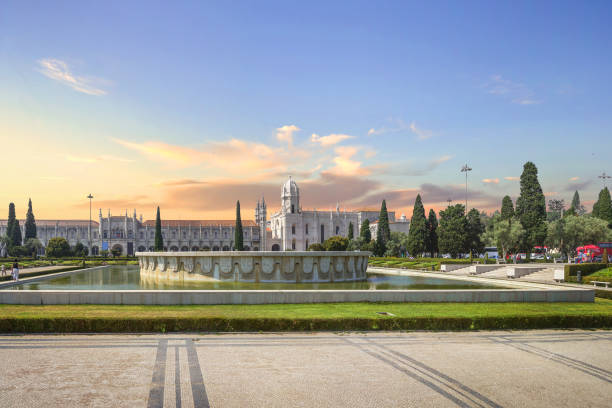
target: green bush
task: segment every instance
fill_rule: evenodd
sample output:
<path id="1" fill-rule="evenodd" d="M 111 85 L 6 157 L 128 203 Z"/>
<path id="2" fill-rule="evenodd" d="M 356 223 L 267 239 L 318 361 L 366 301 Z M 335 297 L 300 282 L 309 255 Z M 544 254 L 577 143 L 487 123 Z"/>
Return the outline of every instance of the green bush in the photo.
<path id="1" fill-rule="evenodd" d="M 313 243 L 315 244 L 311 244 L 308 248 L 308 251 L 325 251 L 325 247 L 322 244 L 318 243 Z"/>
<path id="2" fill-rule="evenodd" d="M 339 236 L 333 236 L 324 241 L 323 245 L 326 251 L 344 251 L 347 249 L 349 242 L 348 238 L 343 237 Z"/>
<path id="3" fill-rule="evenodd" d="M 581 264 L 571 264 L 565 265 L 564 270 L 566 279 L 573 276 L 577 276 L 577 272 L 580 271 L 583 277 L 591 274 L 600 270 L 607 268 L 608 264 L 600 263 L 583 263 Z"/>
<path id="4" fill-rule="evenodd" d="M 66 239 L 62 237 L 56 237 L 50 239 L 47 245 L 45 250 L 46 256 L 51 257 L 65 257 L 71 255 L 71 249 Z"/>

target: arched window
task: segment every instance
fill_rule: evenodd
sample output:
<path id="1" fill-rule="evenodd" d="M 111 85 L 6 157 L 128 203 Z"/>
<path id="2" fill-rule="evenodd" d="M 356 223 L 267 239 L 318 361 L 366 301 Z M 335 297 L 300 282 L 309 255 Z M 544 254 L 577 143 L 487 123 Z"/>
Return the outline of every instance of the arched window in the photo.
<path id="1" fill-rule="evenodd" d="M 292 214 L 295 212 L 294 209 L 295 211 L 294 204 L 291 204 L 291 212 Z"/>
<path id="2" fill-rule="evenodd" d="M 324 234 L 324 226 L 325 225 L 321 224 L 320 229 L 320 242 L 323 243 L 325 239 Z"/>
<path id="3" fill-rule="evenodd" d="M 308 229 L 309 225 L 307 224 L 305 224 L 305 234 L 308 235 L 309 231 L 308 233 Z"/>
<path id="4" fill-rule="evenodd" d="M 340 228 L 341 227 L 337 226 L 335 228 L 335 235 L 339 235 L 340 233 Z"/>
<path id="5" fill-rule="evenodd" d="M 296 248 L 296 242 L 294 238 L 292 241 L 292 250 L 295 250 Z"/>
<path id="6" fill-rule="evenodd" d="M 293 236 L 294 234 L 295 236 L 296 230 L 295 224 L 294 223 L 291 228 Z"/>
<path id="7" fill-rule="evenodd" d="M 309 244 L 309 240 L 306 240 L 305 244 L 305 248 L 307 251 Z"/>
<path id="8" fill-rule="evenodd" d="M 280 246 L 277 244 L 273 244 L 272 247 L 272 251 L 280 251 Z"/>

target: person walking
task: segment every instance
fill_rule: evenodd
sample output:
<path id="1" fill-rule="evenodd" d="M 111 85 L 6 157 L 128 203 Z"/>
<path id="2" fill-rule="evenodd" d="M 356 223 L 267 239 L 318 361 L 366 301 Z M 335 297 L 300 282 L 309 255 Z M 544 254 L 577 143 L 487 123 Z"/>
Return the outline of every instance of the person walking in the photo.
<path id="1" fill-rule="evenodd" d="M 5 266 L 3 263 L 0 268 L 1 275 L 4 277 L 6 275 L 6 271 Z"/>
<path id="2" fill-rule="evenodd" d="M 14 282 L 19 280 L 19 266 L 17 260 L 15 259 L 13 264 L 12 267 L 12 274 Z"/>

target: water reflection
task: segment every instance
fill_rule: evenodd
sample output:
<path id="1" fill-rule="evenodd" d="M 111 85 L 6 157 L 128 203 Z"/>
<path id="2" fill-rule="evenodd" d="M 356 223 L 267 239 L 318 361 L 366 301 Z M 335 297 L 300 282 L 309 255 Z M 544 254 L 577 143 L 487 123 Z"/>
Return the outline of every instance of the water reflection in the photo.
<path id="1" fill-rule="evenodd" d="M 10 287 L 10 289 L 26 290 L 244 290 L 307 289 L 332 290 L 345 289 L 378 290 L 405 289 L 485 289 L 498 287 L 482 285 L 472 282 L 425 277 L 405 276 L 368 275 L 368 281 L 356 282 L 312 283 L 261 283 L 202 281 L 186 281 L 159 279 L 141 279 L 138 266 L 112 266 L 108 268 L 81 272 L 65 276 L 28 284 Z"/>

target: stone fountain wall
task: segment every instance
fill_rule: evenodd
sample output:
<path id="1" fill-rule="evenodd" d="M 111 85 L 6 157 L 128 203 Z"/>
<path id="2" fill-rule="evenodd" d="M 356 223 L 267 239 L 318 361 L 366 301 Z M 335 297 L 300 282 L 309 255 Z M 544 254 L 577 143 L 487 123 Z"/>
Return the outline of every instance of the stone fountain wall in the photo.
<path id="1" fill-rule="evenodd" d="M 231 252 L 138 252 L 141 275 L 172 279 L 191 280 L 208 280 L 254 282 L 340 282 L 365 280 L 369 253 L 364 251 L 315 251 L 265 252 L 233 251 Z"/>

